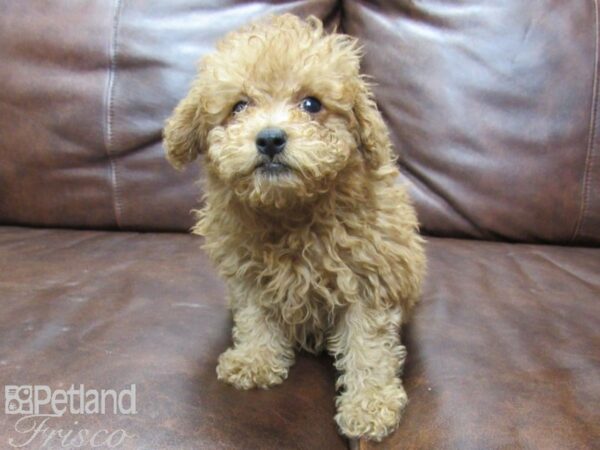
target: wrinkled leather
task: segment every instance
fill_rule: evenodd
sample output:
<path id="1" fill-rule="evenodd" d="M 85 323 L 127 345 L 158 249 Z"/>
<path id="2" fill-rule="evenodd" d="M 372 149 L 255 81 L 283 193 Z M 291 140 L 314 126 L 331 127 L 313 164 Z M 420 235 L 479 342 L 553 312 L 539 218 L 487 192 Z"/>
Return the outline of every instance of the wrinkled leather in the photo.
<path id="1" fill-rule="evenodd" d="M 11 384 L 43 384 L 55 389 L 81 384 L 94 389 L 122 389 L 136 383 L 138 415 L 69 415 L 53 421 L 57 428 L 122 429 L 138 437 L 126 440 L 124 448 L 147 449 L 344 449 L 347 445 L 336 432 L 334 422 L 334 378 L 332 362 L 326 358 L 300 356 L 285 383 L 276 389 L 241 392 L 216 380 L 217 356 L 230 345 L 231 321 L 225 306 L 224 287 L 199 247 L 200 239 L 184 234 L 147 234 L 110 232 L 0 228 L 0 297 L 2 301 L 0 320 L 0 386 Z M 20 437 L 13 431 L 17 417 L 2 413 L 0 417 L 0 447 L 8 449 L 7 439 Z M 48 448 L 61 448 L 55 443 Z"/>
<path id="2" fill-rule="evenodd" d="M 218 355 L 230 344 L 230 319 L 225 307 L 223 283 L 215 274 L 202 250 L 195 250 L 201 239 L 183 234 L 168 234 L 24 229 L 0 228 L 0 384 L 44 383 L 52 387 L 81 383 L 98 388 L 119 388 L 137 383 L 139 413 L 135 416 L 77 416 L 91 429 L 119 427 L 137 435 L 130 448 L 224 449 L 334 449 L 347 447 L 334 428 L 334 374 L 331 360 L 301 355 L 284 384 L 274 389 L 241 392 L 216 381 L 215 368 Z M 403 337 L 409 351 L 404 378 L 410 401 L 398 431 L 382 444 L 362 443 L 363 448 L 400 449 L 486 449 L 515 448 L 572 449 L 594 448 L 600 441 L 600 373 L 598 319 L 600 315 L 600 249 L 522 245 L 430 238 L 427 247 L 430 265 L 421 303 Z M 14 423 L 14 416 L 0 415 L 0 442 L 5 442 Z M 68 426 L 73 417 L 64 417 L 56 425 Z"/>
<path id="3" fill-rule="evenodd" d="M 70 0 L 44 0 L 0 1 L 0 86 L 0 223 L 97 228 L 187 230 L 194 223 L 190 209 L 198 206 L 200 196 L 198 187 L 199 169 L 196 163 L 180 174 L 166 163 L 161 144 L 163 122 L 187 91 L 201 56 L 212 49 L 216 40 L 227 32 L 261 16 L 292 11 L 300 15 L 315 14 L 332 27 L 339 23 L 339 5 L 333 0 L 314 2 L 306 0 L 278 3 L 192 0 L 156 1 L 92 0 L 75 4 Z"/>
<path id="4" fill-rule="evenodd" d="M 358 37 L 365 46 L 364 71 L 374 77 L 379 105 L 388 122 L 426 234 L 533 242 L 600 243 L 600 177 L 596 3 L 513 0 L 497 3 L 481 0 L 473 2 L 401 1 L 246 2 L 150 2 L 113 0 L 110 4 L 95 0 L 74 5 L 68 0 L 3 2 L 0 23 L 0 82 L 3 87 L 0 97 L 0 222 L 32 225 L 159 230 L 186 230 L 193 224 L 190 210 L 200 203 L 196 180 L 201 177 L 197 163 L 178 174 L 165 162 L 160 142 L 162 124 L 191 82 L 197 61 L 224 33 L 264 14 L 292 11 L 303 15 L 314 14 Z"/>
<path id="5" fill-rule="evenodd" d="M 0 220 L 4 223 L 18 223 L 39 225 L 111 227 L 115 225 L 110 185 L 111 176 L 104 146 L 103 126 L 105 119 L 103 100 L 105 96 L 108 61 L 108 44 L 112 23 L 111 9 L 101 0 L 81 2 L 63 1 L 18 1 L 2 0 L 0 5 Z"/>
<path id="6" fill-rule="evenodd" d="M 425 232 L 435 235 L 525 241 L 600 243 L 600 150 L 598 146 L 598 19 L 597 2 L 548 0 L 532 2 L 524 0 L 477 1 L 344 1 L 344 31 L 360 38 L 365 47 L 364 69 L 378 83 L 375 92 L 399 153 L 401 166 L 412 187 L 412 192 Z"/>
<path id="7" fill-rule="evenodd" d="M 408 356 L 405 378 L 410 401 L 398 432 L 381 445 L 362 445 L 367 449 L 458 449 L 465 450 L 498 449 L 593 449 L 600 445 L 600 331 L 600 249 L 523 245 L 444 239 L 428 239 L 429 272 L 422 301 L 405 333 Z"/>

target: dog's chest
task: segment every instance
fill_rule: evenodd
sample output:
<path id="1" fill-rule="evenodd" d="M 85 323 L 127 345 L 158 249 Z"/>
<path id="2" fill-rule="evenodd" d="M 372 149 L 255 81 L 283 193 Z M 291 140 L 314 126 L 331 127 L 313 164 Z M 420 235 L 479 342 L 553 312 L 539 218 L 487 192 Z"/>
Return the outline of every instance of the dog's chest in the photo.
<path id="1" fill-rule="evenodd" d="M 332 328 L 338 309 L 341 304 L 339 293 L 336 287 L 335 281 L 327 269 L 323 259 L 313 258 L 310 252 L 296 254 L 290 253 L 277 259 L 278 264 L 262 274 L 271 273 L 260 280 L 263 286 L 262 297 L 270 314 L 280 325 L 289 338 L 302 348 L 311 352 L 320 352 L 324 347 L 328 331 Z"/>
<path id="2" fill-rule="evenodd" d="M 348 264 L 346 255 L 329 242 L 311 236 L 311 239 L 299 240 L 288 240 L 287 245 L 272 246 L 264 249 L 257 264 L 257 280 L 261 288 L 261 297 L 264 304 L 282 321 L 290 325 L 303 326 L 315 330 L 328 328 L 332 324 L 336 311 L 347 303 L 347 292 L 353 292 L 354 275 Z"/>

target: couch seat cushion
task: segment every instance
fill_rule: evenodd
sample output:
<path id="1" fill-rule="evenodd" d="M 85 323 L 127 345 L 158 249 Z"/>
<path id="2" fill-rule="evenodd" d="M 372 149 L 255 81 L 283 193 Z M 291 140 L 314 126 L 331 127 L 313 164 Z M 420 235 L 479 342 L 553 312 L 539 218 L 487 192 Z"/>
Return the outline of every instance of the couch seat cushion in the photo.
<path id="1" fill-rule="evenodd" d="M 136 384 L 136 415 L 67 415 L 52 419 L 47 425 L 55 429 L 124 430 L 130 435 L 121 448 L 225 449 L 344 449 L 348 444 L 337 435 L 333 420 L 334 373 L 329 359 L 300 355 L 285 384 L 267 391 L 240 392 L 215 380 L 216 357 L 230 344 L 230 318 L 224 304 L 224 288 L 199 246 L 201 239 L 183 234 L 51 230 L 5 227 L 0 229 L 0 384 L 7 385 L 46 385 L 54 389 L 68 389 L 70 385 L 119 390 Z M 422 302 L 404 333 L 409 353 L 405 376 L 410 402 L 399 430 L 382 444 L 350 443 L 359 448 L 471 449 L 492 448 L 592 448 L 600 442 L 600 331 L 600 249 L 536 246 L 431 238 L 428 243 L 429 271 Z M 0 415 L 0 442 L 23 443 L 29 435 L 14 431 L 18 415 Z"/>
<path id="2" fill-rule="evenodd" d="M 136 415 L 76 415 L 50 419 L 48 426 L 53 429 L 126 431 L 130 435 L 119 448 L 146 449 L 344 449 L 347 443 L 336 432 L 334 421 L 334 374 L 331 361 L 326 358 L 300 356 L 285 383 L 276 389 L 240 392 L 216 380 L 215 370 L 218 355 L 230 345 L 231 322 L 224 300 L 224 286 L 199 248 L 200 238 L 183 234 L 133 233 L 31 229 L 4 227 L 0 232 L 0 385 L 46 385 L 53 389 L 66 389 L 83 384 L 86 388 L 122 390 L 136 384 Z M 2 414 L 0 418 L 0 448 L 7 448 L 9 438 L 23 444 L 31 434 L 15 432 L 15 422 L 20 416 Z M 60 448 L 60 440 L 52 439 L 47 448 Z M 36 444 L 25 448 L 41 448 L 41 440 Z"/>
<path id="3" fill-rule="evenodd" d="M 496 243 L 446 239 L 430 239 L 428 244 L 429 274 L 422 302 L 405 334 L 408 356 L 405 374 L 409 403 L 399 430 L 389 439 L 378 445 L 363 443 L 355 447 L 363 449 L 453 449 L 470 450 L 493 449 L 537 449 L 552 450 L 600 448 L 600 248 L 576 248 Z"/>

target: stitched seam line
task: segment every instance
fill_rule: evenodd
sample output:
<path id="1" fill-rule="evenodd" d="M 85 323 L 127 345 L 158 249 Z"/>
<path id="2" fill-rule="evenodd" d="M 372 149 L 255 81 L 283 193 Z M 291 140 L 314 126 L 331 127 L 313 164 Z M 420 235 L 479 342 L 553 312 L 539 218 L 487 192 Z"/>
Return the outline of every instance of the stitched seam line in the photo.
<path id="1" fill-rule="evenodd" d="M 581 203 L 580 212 L 570 241 L 574 241 L 581 230 L 584 221 L 588 206 L 591 184 L 592 163 L 596 130 L 596 120 L 598 108 L 598 97 L 597 93 L 598 87 L 598 71 L 600 38 L 599 34 L 598 1 L 594 0 L 595 16 L 595 54 L 592 104 L 592 108 L 590 116 L 590 127 L 582 186 Z"/>
<path id="2" fill-rule="evenodd" d="M 110 172 L 113 201 L 113 208 L 117 227 L 121 229 L 121 215 L 120 188 L 118 178 L 118 168 L 116 160 L 116 155 L 113 150 L 113 131 L 114 109 L 114 90 L 116 75 L 116 58 L 118 47 L 118 37 L 119 21 L 122 4 L 122 0 L 116 0 L 109 53 L 109 69 L 105 103 L 106 107 L 105 124 L 105 146 L 110 166 Z"/>

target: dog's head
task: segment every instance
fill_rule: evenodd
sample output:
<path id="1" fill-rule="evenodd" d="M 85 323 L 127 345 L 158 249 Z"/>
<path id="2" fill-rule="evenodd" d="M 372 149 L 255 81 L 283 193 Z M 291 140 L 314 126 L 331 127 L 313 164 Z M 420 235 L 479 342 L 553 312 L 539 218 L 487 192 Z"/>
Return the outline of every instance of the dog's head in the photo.
<path id="1" fill-rule="evenodd" d="M 312 16 L 305 21 L 287 14 L 264 20 L 227 36 L 218 46 L 216 52 L 204 58 L 198 74 L 186 98 L 182 100 L 166 123 L 164 141 L 168 160 L 178 169 L 201 153 L 205 153 L 205 166 L 211 178 L 234 192 L 238 198 L 252 206 L 283 209 L 299 202 L 307 202 L 330 190 L 343 170 L 355 165 L 361 172 L 376 171 L 392 162 L 392 153 L 387 131 L 367 85 L 359 73 L 360 51 L 356 39 L 346 35 L 324 33 L 322 23 Z"/>

